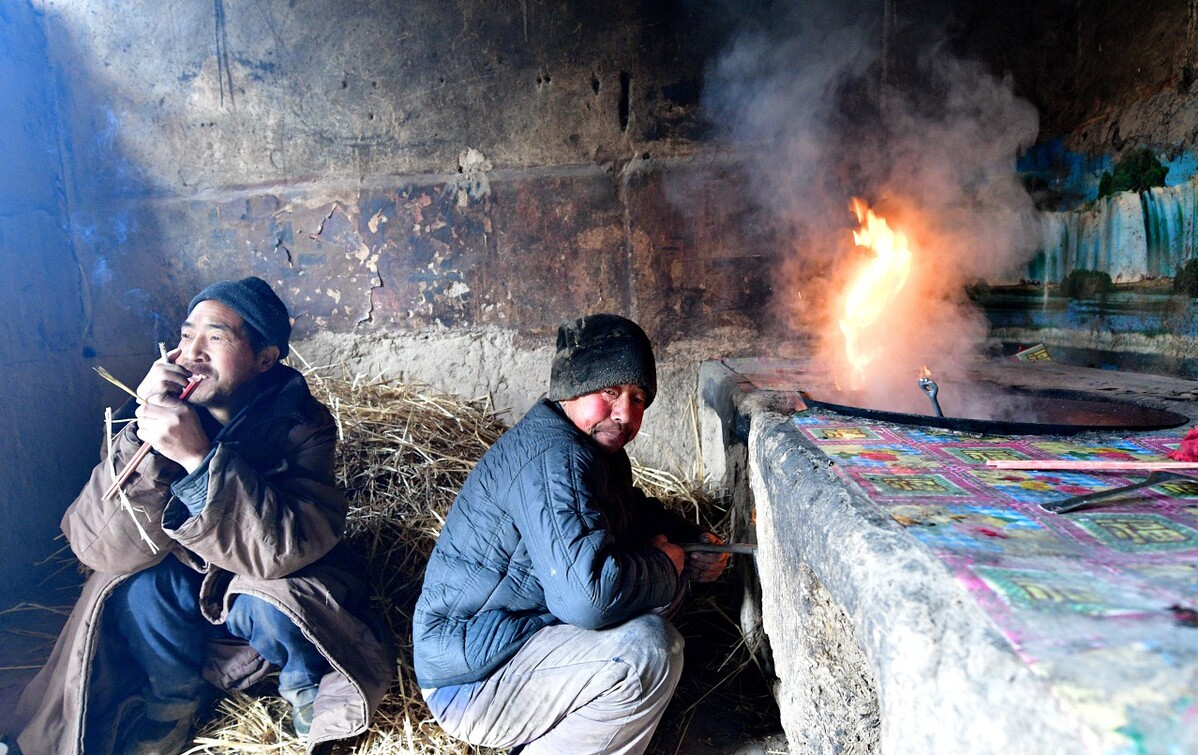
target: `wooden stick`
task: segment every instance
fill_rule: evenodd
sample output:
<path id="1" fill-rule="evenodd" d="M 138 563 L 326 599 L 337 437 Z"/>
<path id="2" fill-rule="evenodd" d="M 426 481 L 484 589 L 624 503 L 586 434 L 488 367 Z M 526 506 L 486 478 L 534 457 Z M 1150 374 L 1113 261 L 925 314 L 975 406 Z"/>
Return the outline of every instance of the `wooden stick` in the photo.
<path id="1" fill-rule="evenodd" d="M 152 450 L 151 444 L 143 443 L 103 495 L 101 500 L 106 500 L 114 495 L 133 473 L 141 462 Z M 198 385 L 203 378 L 193 378 L 180 394 L 179 399 L 185 401 Z"/>
<path id="2" fill-rule="evenodd" d="M 120 504 L 129 516 L 137 530 L 141 539 L 146 542 L 152 554 L 157 554 L 160 549 L 146 531 L 129 501 L 127 496 L 121 495 Z M 114 444 L 112 428 L 112 410 L 110 406 L 105 409 L 106 430 L 105 439 L 107 447 L 106 461 L 111 474 L 116 477 L 113 448 Z"/>
<path id="3" fill-rule="evenodd" d="M 1166 461 L 1100 461 L 1078 460 L 988 460 L 985 465 L 1000 469 L 1023 470 L 1090 471 L 1094 472 L 1109 471 L 1138 471 L 1149 472 L 1161 470 L 1198 470 L 1198 462 Z"/>
<path id="4" fill-rule="evenodd" d="M 113 482 L 103 495 L 101 500 L 106 500 L 114 495 L 128 479 L 139 464 L 152 450 L 152 446 L 147 442 L 142 445 L 122 470 L 115 478 Z"/>

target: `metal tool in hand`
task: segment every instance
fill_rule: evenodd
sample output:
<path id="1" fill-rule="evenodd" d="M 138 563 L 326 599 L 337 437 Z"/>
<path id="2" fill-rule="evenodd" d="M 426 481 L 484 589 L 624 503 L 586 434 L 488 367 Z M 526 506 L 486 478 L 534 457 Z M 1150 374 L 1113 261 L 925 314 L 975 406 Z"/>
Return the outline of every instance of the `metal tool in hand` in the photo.
<path id="1" fill-rule="evenodd" d="M 739 543 L 683 543 L 679 546 L 687 553 L 728 553 L 746 555 L 755 555 L 757 547 L 755 544 Z"/>
<path id="2" fill-rule="evenodd" d="M 938 385 L 930 378 L 921 376 L 918 380 L 918 385 L 929 398 L 935 416 L 940 418 L 944 416 L 937 398 L 938 390 Z"/>
<path id="3" fill-rule="evenodd" d="M 1063 514 L 1077 510 L 1095 501 L 1143 488 L 1148 488 L 1172 479 L 1180 479 L 1195 480 L 1192 476 L 1175 472 L 1163 471 L 1154 471 L 1143 481 L 1106 490 L 1093 492 L 1075 496 L 1058 501 L 1041 504 L 1041 508 L 1052 513 Z"/>

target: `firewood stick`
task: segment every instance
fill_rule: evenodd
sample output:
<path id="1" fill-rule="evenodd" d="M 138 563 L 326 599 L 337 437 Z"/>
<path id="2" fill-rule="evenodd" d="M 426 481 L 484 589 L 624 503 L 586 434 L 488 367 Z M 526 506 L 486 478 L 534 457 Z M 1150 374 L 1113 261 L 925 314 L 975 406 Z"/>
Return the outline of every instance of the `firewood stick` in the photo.
<path id="1" fill-rule="evenodd" d="M 113 496 L 118 490 L 128 479 L 141 462 L 152 450 L 152 446 L 148 443 L 144 443 L 133 456 L 103 495 L 101 500 L 106 500 Z"/>
<path id="2" fill-rule="evenodd" d="M 152 450 L 151 444 L 143 443 L 103 495 L 101 500 L 106 500 L 114 495 L 133 473 L 142 461 Z M 180 394 L 179 399 L 185 401 L 201 381 L 203 377 L 193 378 Z"/>
<path id="3" fill-rule="evenodd" d="M 157 554 L 160 548 L 149 535 L 142 524 L 127 497 L 122 496 L 120 502 L 121 507 L 126 511 L 138 532 L 139 536 L 153 554 Z M 107 448 L 107 465 L 115 479 L 116 473 L 114 463 L 112 423 L 112 410 L 109 406 L 105 411 L 106 427 L 105 439 Z"/>
<path id="4" fill-rule="evenodd" d="M 1161 470 L 1198 470 L 1198 462 L 1168 461 L 1100 461 L 1078 460 L 988 460 L 985 465 L 1000 469 L 1021 470 L 1090 471 L 1094 472 L 1111 471 L 1138 471 L 1149 472 Z"/>

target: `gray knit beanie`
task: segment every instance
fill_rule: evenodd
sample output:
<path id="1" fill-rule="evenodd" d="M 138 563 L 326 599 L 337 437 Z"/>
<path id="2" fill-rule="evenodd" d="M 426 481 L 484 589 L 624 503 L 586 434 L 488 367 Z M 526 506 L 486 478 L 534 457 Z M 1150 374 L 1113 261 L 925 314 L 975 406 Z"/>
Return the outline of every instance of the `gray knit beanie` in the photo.
<path id="1" fill-rule="evenodd" d="M 566 400 L 608 387 L 627 384 L 641 387 L 646 392 L 646 408 L 653 402 L 657 387 L 655 360 L 650 342 L 643 330 L 635 322 L 614 314 L 595 314 L 562 323 L 558 330 L 556 352 L 552 362 L 550 386 L 548 396 L 552 400 Z"/>
<path id="2" fill-rule="evenodd" d="M 188 314 L 201 302 L 207 300 L 217 301 L 227 306 L 243 318 L 246 323 L 264 337 L 266 345 L 279 346 L 281 360 L 289 353 L 289 339 L 291 331 L 291 322 L 286 306 L 269 285 L 260 278 L 251 276 L 237 281 L 221 281 L 207 287 L 191 300 L 188 309 Z"/>

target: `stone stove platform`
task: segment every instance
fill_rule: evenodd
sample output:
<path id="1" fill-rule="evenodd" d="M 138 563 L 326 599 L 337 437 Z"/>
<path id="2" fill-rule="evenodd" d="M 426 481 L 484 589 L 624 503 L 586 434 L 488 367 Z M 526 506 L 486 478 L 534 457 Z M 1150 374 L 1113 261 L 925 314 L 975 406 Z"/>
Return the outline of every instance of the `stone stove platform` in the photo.
<path id="1" fill-rule="evenodd" d="M 700 371 L 704 463 L 709 472 L 732 491 L 738 510 L 755 512 L 755 522 L 737 537 L 757 537 L 761 618 L 779 680 L 777 695 L 792 752 L 810 753 L 1146 753 L 1198 752 L 1198 532 L 1198 482 L 1174 481 L 1065 515 L 1050 514 L 1038 504 L 1143 479 L 1143 475 L 1005 471 L 986 467 L 987 458 L 1161 460 L 1189 428 L 1149 432 L 1106 431 L 1069 437 L 972 435 L 853 418 L 805 407 L 798 395 L 808 374 L 801 362 L 739 359 L 708 363 Z M 1026 388 L 1061 388 L 1162 408 L 1195 418 L 1195 383 L 1164 377 L 1094 370 L 1057 364 L 998 361 L 981 365 L 988 378 Z M 757 621 L 752 604 L 741 618 L 749 631 Z"/>

